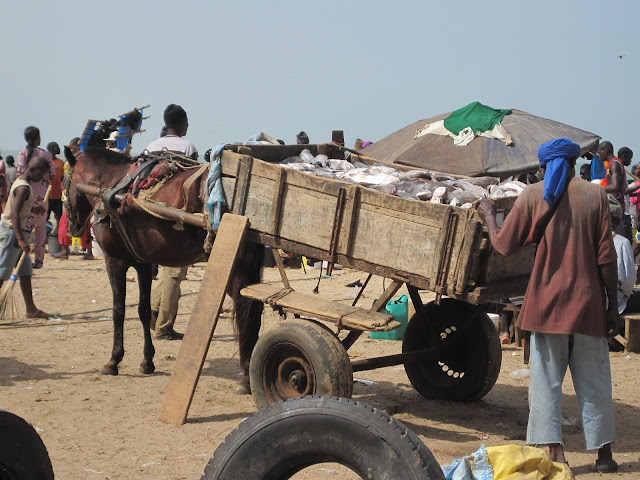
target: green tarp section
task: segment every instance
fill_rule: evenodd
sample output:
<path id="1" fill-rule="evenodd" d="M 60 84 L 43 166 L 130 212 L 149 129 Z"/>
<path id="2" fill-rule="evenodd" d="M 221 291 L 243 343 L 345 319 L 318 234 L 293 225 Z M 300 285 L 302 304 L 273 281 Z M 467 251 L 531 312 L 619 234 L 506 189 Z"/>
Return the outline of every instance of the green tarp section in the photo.
<path id="1" fill-rule="evenodd" d="M 505 116 L 512 112 L 508 109 L 496 109 L 482 104 L 476 101 L 451 113 L 448 117 L 444 119 L 444 125 L 447 130 L 457 135 L 466 128 L 471 127 L 474 133 L 490 131 L 494 128 L 496 124 L 500 123 Z"/>

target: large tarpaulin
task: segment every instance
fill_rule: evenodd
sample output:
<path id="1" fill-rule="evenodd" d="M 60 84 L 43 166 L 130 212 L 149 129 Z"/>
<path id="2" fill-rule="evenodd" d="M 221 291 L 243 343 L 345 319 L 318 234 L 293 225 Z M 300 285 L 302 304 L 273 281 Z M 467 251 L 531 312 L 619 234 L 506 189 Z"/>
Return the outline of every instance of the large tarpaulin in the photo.
<path id="1" fill-rule="evenodd" d="M 502 141 L 478 136 L 465 146 L 455 146 L 451 137 L 430 134 L 415 138 L 416 131 L 431 123 L 448 118 L 449 113 L 418 121 L 395 132 L 363 150 L 362 154 L 386 163 L 395 163 L 447 173 L 470 176 L 479 176 L 488 175 L 504 177 L 534 171 L 539 167 L 537 152 L 541 144 L 554 138 L 567 137 L 581 146 L 581 155 L 589 151 L 595 151 L 600 139 L 598 135 L 555 121 L 535 116 L 519 110 L 512 110 L 512 114 L 505 115 L 501 123 L 511 138 L 513 144 L 507 145 Z"/>

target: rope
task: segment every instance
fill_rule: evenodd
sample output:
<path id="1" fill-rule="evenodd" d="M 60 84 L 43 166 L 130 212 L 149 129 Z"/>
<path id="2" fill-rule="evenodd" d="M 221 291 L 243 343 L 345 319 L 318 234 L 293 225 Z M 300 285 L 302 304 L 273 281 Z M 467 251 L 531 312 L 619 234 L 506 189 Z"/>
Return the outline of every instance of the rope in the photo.
<path id="1" fill-rule="evenodd" d="M 283 288 L 277 292 L 267 297 L 264 301 L 264 303 L 269 305 L 273 308 L 277 306 L 277 301 L 281 299 L 290 293 L 294 291 L 292 288 Z"/>
<path id="2" fill-rule="evenodd" d="M 173 220 L 162 216 L 162 215 L 152 211 L 149 209 L 141 202 L 136 198 L 132 196 L 133 200 L 133 204 L 137 205 L 139 209 L 140 209 L 149 214 L 157 218 L 165 220 Z"/>

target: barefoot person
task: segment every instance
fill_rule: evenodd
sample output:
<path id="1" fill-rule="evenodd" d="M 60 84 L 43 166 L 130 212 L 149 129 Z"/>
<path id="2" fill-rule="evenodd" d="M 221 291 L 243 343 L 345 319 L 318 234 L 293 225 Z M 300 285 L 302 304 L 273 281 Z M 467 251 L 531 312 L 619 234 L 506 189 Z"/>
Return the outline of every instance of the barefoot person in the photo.
<path id="1" fill-rule="evenodd" d="M 611 443 L 615 441 L 611 377 L 607 333 L 612 337 L 620 330 L 620 318 L 618 313 L 616 252 L 611 234 L 610 212 L 606 195 L 602 187 L 573 178 L 575 174 L 575 163 L 580 151 L 580 146 L 565 138 L 548 141 L 540 147 L 538 154 L 541 168 L 544 172 L 544 181 L 525 188 L 499 229 L 497 225 L 495 203 L 487 198 L 482 200 L 478 212 L 487 224 L 492 245 L 501 254 L 510 255 L 523 246 L 538 242 L 534 264 L 517 325 L 532 333 L 531 338 L 529 403 L 530 409 L 527 431 L 527 444 L 548 445 L 551 461 L 565 462 L 561 425 L 562 382 L 569 366 L 580 407 L 587 450 L 599 450 L 595 468 L 600 472 L 616 472 L 617 464 L 612 457 Z"/>
<path id="2" fill-rule="evenodd" d="M 32 263 L 29 255 L 30 247 L 28 240 L 29 233 L 26 229 L 27 220 L 32 213 L 39 214 L 44 212 L 44 206 L 36 207 L 33 213 L 32 209 L 34 194 L 32 188 L 32 184 L 38 184 L 48 176 L 50 166 L 47 158 L 36 156 L 29 161 L 26 171 L 16 179 L 11 189 L 7 200 L 5 217 L 0 223 L 0 284 L 9 279 L 22 253 L 28 252 L 17 274 L 20 280 L 20 285 L 26 306 L 26 318 L 49 318 L 50 315 L 38 309 L 33 302 L 31 278 L 32 274 Z"/>
<path id="3" fill-rule="evenodd" d="M 49 165 L 49 170 L 43 177 L 41 181 L 32 184 L 32 188 L 34 197 L 32 206 L 37 207 L 43 205 L 44 197 L 49 185 L 50 176 L 54 173 L 51 155 L 47 151 L 40 148 L 41 138 L 39 129 L 34 126 L 28 126 L 24 132 L 24 137 L 27 143 L 26 147 L 18 153 L 18 158 L 17 173 L 21 176 L 26 170 L 29 162 L 32 157 L 39 156 L 45 158 Z M 46 230 L 46 219 L 44 215 L 38 217 L 32 214 L 27 222 L 27 228 L 31 229 L 35 228 L 34 250 L 35 254 L 35 261 L 32 268 L 42 268 L 45 254 Z M 45 210 L 49 205 L 44 205 Z"/>

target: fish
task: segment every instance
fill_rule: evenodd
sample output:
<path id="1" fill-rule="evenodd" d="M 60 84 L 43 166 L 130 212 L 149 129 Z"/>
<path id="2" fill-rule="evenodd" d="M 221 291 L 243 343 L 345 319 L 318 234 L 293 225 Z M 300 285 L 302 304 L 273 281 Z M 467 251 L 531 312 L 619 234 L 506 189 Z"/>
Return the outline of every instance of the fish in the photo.
<path id="1" fill-rule="evenodd" d="M 500 179 L 496 177 L 485 176 L 479 177 L 467 178 L 463 180 L 473 185 L 477 185 L 485 189 L 490 185 L 496 185 L 500 183 Z"/>
<path id="2" fill-rule="evenodd" d="M 355 169 L 355 167 L 349 162 L 345 160 L 331 159 L 328 162 L 327 167 L 335 171 L 347 171 Z"/>
<path id="3" fill-rule="evenodd" d="M 473 193 L 462 189 L 454 190 L 447 193 L 445 197 L 445 202 L 451 204 L 452 200 L 456 200 L 459 206 L 465 203 L 471 203 L 481 198 Z"/>

